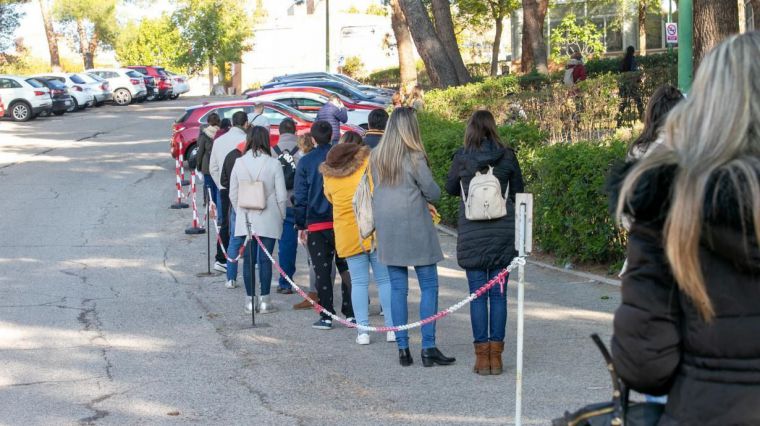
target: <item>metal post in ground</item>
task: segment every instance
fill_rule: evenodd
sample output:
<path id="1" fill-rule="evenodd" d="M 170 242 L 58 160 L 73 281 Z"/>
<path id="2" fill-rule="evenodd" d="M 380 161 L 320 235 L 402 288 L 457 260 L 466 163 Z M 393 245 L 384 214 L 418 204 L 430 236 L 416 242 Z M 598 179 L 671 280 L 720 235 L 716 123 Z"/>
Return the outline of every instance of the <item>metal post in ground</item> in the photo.
<path id="1" fill-rule="evenodd" d="M 210 221 L 211 192 L 210 188 L 206 191 L 204 191 L 204 205 L 206 209 L 205 216 L 206 216 L 207 254 L 207 271 L 196 274 L 197 277 L 207 277 L 216 276 L 211 272 L 210 265 L 210 253 L 211 243 L 210 234 L 211 234 Z"/>
<path id="2" fill-rule="evenodd" d="M 175 163 L 176 184 L 177 194 L 177 202 L 170 206 L 171 209 L 182 209 L 190 207 L 187 203 L 182 202 L 182 187 L 180 169 L 181 169 L 180 158 L 178 157 Z"/>
<path id="3" fill-rule="evenodd" d="M 515 423 L 516 426 L 521 426 L 522 417 L 523 352 L 524 330 L 524 266 L 522 263 L 518 265 L 518 298 L 517 303 L 518 307 L 517 320 L 516 369 Z M 531 251 L 532 227 L 532 194 L 517 194 L 516 199 L 517 212 L 516 225 L 516 247 L 520 257 L 525 257 Z"/>
<path id="4" fill-rule="evenodd" d="M 183 186 L 187 186 L 191 183 L 185 178 L 184 159 L 183 147 L 184 146 L 180 145 L 179 158 L 181 174 L 181 185 Z"/>
<path id="5" fill-rule="evenodd" d="M 691 87 L 693 75 L 693 4 L 692 0 L 680 0 L 678 8 L 679 15 L 678 20 L 678 29 L 679 33 L 678 40 L 678 85 L 681 91 L 685 93 L 689 92 Z"/>
<path id="6" fill-rule="evenodd" d="M 194 235 L 202 234 L 207 231 L 199 225 L 199 220 L 197 211 L 196 194 L 196 175 L 195 170 L 191 170 L 191 195 L 192 211 L 193 217 L 191 226 L 185 230 L 185 234 Z"/>

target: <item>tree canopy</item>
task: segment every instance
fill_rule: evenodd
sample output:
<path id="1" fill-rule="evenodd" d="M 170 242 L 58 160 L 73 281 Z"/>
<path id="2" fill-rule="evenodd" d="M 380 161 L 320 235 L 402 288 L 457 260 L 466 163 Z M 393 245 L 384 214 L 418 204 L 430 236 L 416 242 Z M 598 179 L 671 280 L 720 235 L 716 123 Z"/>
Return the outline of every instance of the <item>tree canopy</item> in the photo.
<path id="1" fill-rule="evenodd" d="M 122 28 L 115 46 L 116 56 L 121 63 L 130 64 L 152 64 L 179 71 L 184 57 L 190 48 L 183 38 L 179 30 L 169 15 L 164 15 L 154 19 L 145 19 L 137 23 L 132 21 Z"/>

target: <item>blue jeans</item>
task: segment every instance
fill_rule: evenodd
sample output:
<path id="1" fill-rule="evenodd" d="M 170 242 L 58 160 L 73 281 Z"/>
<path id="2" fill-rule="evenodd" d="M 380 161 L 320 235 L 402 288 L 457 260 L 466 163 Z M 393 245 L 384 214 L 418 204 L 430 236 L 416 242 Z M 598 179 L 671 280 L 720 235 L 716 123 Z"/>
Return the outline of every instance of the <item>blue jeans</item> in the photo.
<path id="1" fill-rule="evenodd" d="M 471 324 L 475 343 L 482 343 L 491 341 L 498 342 L 504 342 L 507 316 L 506 284 L 503 295 L 501 291 L 501 286 L 497 284 L 491 288 L 488 292 L 473 300 L 470 305 Z M 467 269 L 466 274 L 468 281 L 470 293 L 474 292 L 500 273 L 502 269 Z"/>
<path id="2" fill-rule="evenodd" d="M 242 246 L 245 240 L 245 236 L 238 237 L 231 235 L 229 239 L 229 244 L 227 250 L 228 256 L 233 259 L 237 257 Z M 238 262 L 245 261 L 245 256 L 236 262 L 228 261 L 227 264 L 227 280 L 236 280 L 238 273 Z M 231 229 L 234 230 L 236 219 L 236 214 L 233 208 L 230 212 L 229 220 Z M 231 233 L 234 234 L 234 231 Z"/>
<path id="3" fill-rule="evenodd" d="M 279 241 L 278 258 L 279 264 L 291 280 L 296 271 L 297 239 L 297 230 L 295 229 L 294 212 L 294 208 L 286 208 L 286 216 L 284 220 L 282 235 Z M 279 287 L 283 289 L 287 289 L 291 287 L 285 278 L 280 275 L 279 282 Z"/>
<path id="4" fill-rule="evenodd" d="M 359 325 L 369 326 L 369 314 L 368 309 L 369 295 L 368 291 L 369 283 L 369 270 L 371 266 L 378 290 L 381 305 L 385 315 L 384 321 L 386 326 L 392 326 L 391 294 L 390 279 L 387 266 L 379 262 L 376 251 L 368 254 L 363 253 L 346 258 L 351 276 L 352 286 L 351 300 L 356 320 Z"/>
<path id="5" fill-rule="evenodd" d="M 391 285 L 391 303 L 392 317 L 394 326 L 405 325 L 408 321 L 408 308 L 407 304 L 408 290 L 408 266 L 388 266 Z M 420 320 L 436 314 L 438 308 L 438 285 L 437 264 L 414 266 L 421 292 L 420 311 Z M 422 349 L 435 348 L 435 321 L 421 327 L 422 341 Z M 408 331 L 397 331 L 396 336 L 397 345 L 399 349 L 408 349 Z"/>
<path id="6" fill-rule="evenodd" d="M 245 284 L 246 292 L 248 296 L 252 296 L 252 290 L 251 283 L 255 284 L 255 279 L 251 271 L 251 259 L 259 265 L 259 278 L 261 282 L 260 289 L 260 295 L 264 296 L 270 293 L 272 274 L 272 264 L 260 248 L 254 238 L 247 246 L 242 258 L 237 262 L 227 262 L 227 280 L 236 280 L 238 273 L 238 262 L 243 261 L 243 277 Z M 232 258 L 236 258 L 245 240 L 246 236 L 231 236 L 227 254 Z M 260 237 L 262 242 L 270 253 L 273 251 L 276 240 L 272 238 Z M 234 231 L 236 219 L 235 210 L 230 210 L 230 226 Z"/>
<path id="7" fill-rule="evenodd" d="M 204 200 L 207 195 L 210 189 L 211 193 L 211 200 L 218 205 L 220 205 L 217 200 L 218 200 L 218 189 L 210 174 L 203 174 L 204 182 Z"/>

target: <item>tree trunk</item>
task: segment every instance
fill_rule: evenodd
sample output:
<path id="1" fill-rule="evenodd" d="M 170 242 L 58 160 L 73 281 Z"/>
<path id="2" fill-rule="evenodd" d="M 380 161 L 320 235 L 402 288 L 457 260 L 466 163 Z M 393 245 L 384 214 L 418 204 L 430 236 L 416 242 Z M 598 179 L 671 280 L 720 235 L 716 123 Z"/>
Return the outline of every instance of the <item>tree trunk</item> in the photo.
<path id="1" fill-rule="evenodd" d="M 79 50 L 82 57 L 85 69 L 93 68 L 91 65 L 92 61 L 89 54 L 88 45 L 88 39 L 86 30 L 84 24 L 83 20 L 81 18 L 76 20 L 76 27 L 79 40 Z"/>
<path id="2" fill-rule="evenodd" d="M 90 69 L 94 68 L 94 59 L 99 42 L 98 38 L 97 33 L 94 32 L 88 44 L 88 54 L 85 61 L 86 62 L 85 69 Z"/>
<path id="3" fill-rule="evenodd" d="M 399 60 L 401 92 L 404 95 L 410 94 L 412 89 L 417 83 L 417 74 L 413 48 L 413 43 L 408 24 L 399 4 L 398 0 L 391 0 L 390 4 L 392 8 L 391 22 L 396 42 L 398 56 Z"/>
<path id="4" fill-rule="evenodd" d="M 57 35 L 54 30 L 49 7 L 46 0 L 38 0 L 38 1 L 42 16 L 49 50 L 51 67 L 54 72 L 60 72 L 61 68 Z"/>
<path id="5" fill-rule="evenodd" d="M 526 73 L 531 71 L 535 68 L 539 73 L 548 74 L 547 51 L 544 32 L 544 23 L 548 7 L 548 0 L 522 0 L 523 8 L 523 29 L 521 71 Z"/>
<path id="6" fill-rule="evenodd" d="M 646 56 L 647 44 L 647 31 L 646 27 L 647 9 L 647 2 L 650 0 L 638 0 L 638 25 L 639 47 L 639 52 L 641 56 Z"/>
<path id="7" fill-rule="evenodd" d="M 419 53 L 422 58 L 431 81 L 434 86 L 442 88 L 457 85 L 459 80 L 452 64 L 443 45 L 436 34 L 435 30 L 425 8 L 420 0 L 398 0 L 408 22 L 416 23 L 410 29 L 411 34 Z"/>
<path id="8" fill-rule="evenodd" d="M 213 73 L 214 67 L 214 62 L 213 58 L 209 55 L 208 62 L 208 70 L 209 86 L 210 94 L 214 96 L 214 71 Z"/>
<path id="9" fill-rule="evenodd" d="M 503 29 L 503 16 L 498 16 L 495 21 L 495 35 L 492 50 L 492 54 L 490 74 L 492 76 L 497 76 L 498 74 L 499 53 Z"/>
<path id="10" fill-rule="evenodd" d="M 443 46 L 450 61 L 454 66 L 455 71 L 460 84 L 465 84 L 470 82 L 471 78 L 462 58 L 455 35 L 451 13 L 451 5 L 449 0 L 432 0 L 432 10 L 435 23 L 435 30 L 437 35 Z"/>
<path id="11" fill-rule="evenodd" d="M 754 14 L 754 30 L 756 31 L 760 31 L 760 0 L 751 0 L 750 3 L 751 6 Z"/>
<path id="12" fill-rule="evenodd" d="M 694 65 L 694 70 L 696 71 L 700 62 L 710 50 L 728 36 L 739 31 L 738 14 L 738 5 L 737 1 L 726 1 L 716 2 L 712 0 L 694 0 L 694 39 L 693 43 Z"/>

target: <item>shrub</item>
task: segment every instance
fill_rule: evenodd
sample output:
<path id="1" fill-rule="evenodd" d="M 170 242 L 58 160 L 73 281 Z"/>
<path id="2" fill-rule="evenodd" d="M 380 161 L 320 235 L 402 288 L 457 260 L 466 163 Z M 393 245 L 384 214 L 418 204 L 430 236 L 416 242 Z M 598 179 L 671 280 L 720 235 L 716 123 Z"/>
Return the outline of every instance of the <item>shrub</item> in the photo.
<path id="1" fill-rule="evenodd" d="M 520 88 L 524 90 L 539 90 L 543 88 L 548 86 L 551 82 L 550 77 L 544 74 L 540 73 L 534 68 L 530 73 L 520 76 L 518 80 Z"/>
<path id="2" fill-rule="evenodd" d="M 652 69 L 667 68 L 677 68 L 677 55 L 675 51 L 671 54 L 670 52 L 645 56 L 637 56 L 636 61 L 645 72 Z M 593 59 L 589 60 L 585 63 L 587 74 L 591 77 L 608 73 L 618 73 L 622 62 L 622 57 L 607 57 L 609 58 Z"/>
<path id="3" fill-rule="evenodd" d="M 428 91 L 425 97 L 425 107 L 427 111 L 435 113 L 446 119 L 453 120 L 465 120 L 477 109 L 495 110 L 503 106 L 508 95 L 518 92 L 517 79 L 513 76 L 503 76 L 505 77 L 487 78 L 482 82 Z"/>
<path id="4" fill-rule="evenodd" d="M 342 72 L 348 76 L 354 78 L 358 77 L 364 73 L 364 64 L 358 56 L 350 56 L 345 59 L 345 63 L 342 68 Z"/>

